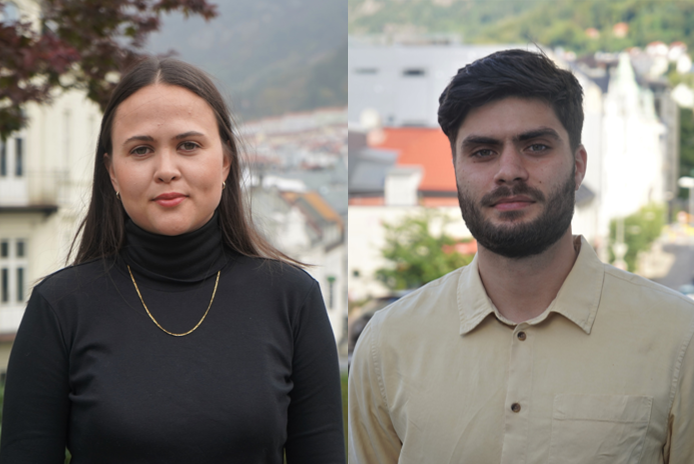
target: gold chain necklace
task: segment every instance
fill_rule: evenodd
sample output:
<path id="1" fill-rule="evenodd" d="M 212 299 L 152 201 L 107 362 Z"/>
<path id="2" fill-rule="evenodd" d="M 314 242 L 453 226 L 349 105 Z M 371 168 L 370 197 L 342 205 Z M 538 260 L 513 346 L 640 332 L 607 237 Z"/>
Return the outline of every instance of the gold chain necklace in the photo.
<path id="1" fill-rule="evenodd" d="M 173 333 L 163 328 L 156 320 L 150 312 L 144 301 L 134 278 L 133 274 L 129 265 L 127 265 L 128 270 L 137 293 L 143 306 L 150 318 L 160 330 L 172 336 L 181 337 L 189 334 L 196 330 L 202 323 L 206 317 L 211 307 L 215 297 L 220 276 L 221 269 L 217 274 L 214 288 L 210 302 L 204 314 L 198 323 L 190 330 L 184 333 Z"/>

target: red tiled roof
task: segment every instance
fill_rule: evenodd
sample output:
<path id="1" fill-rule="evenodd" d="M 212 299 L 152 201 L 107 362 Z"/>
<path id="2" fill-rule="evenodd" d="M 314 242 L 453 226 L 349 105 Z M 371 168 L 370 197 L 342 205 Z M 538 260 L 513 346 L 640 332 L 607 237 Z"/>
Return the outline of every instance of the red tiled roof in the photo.
<path id="1" fill-rule="evenodd" d="M 456 192 L 455 176 L 449 140 L 439 128 L 383 128 L 383 140 L 372 146 L 376 148 L 391 149 L 399 151 L 397 162 L 398 166 L 418 165 L 424 167 L 424 175 L 419 187 L 421 191 Z"/>
<path id="2" fill-rule="evenodd" d="M 384 196 L 375 196 L 373 197 L 357 197 L 349 198 L 348 202 L 351 207 L 353 205 L 358 206 L 381 206 L 385 205 Z"/>

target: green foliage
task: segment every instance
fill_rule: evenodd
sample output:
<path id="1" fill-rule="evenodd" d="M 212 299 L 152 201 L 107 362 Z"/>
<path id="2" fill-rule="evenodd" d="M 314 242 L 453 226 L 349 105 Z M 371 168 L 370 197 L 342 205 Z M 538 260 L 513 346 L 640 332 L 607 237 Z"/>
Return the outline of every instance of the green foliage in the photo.
<path id="1" fill-rule="evenodd" d="M 634 272 L 636 268 L 637 257 L 638 253 L 649 249 L 654 240 L 660 236 L 662 229 L 664 225 L 665 209 L 662 205 L 655 204 L 651 204 L 641 208 L 638 212 L 624 218 L 624 241 L 627 245 L 628 249 L 624 259 L 626 261 L 629 271 Z M 611 246 L 615 241 L 617 225 L 617 219 L 610 220 L 610 262 L 614 261 L 615 257 L 613 252 Z"/>
<path id="2" fill-rule="evenodd" d="M 643 47 L 649 43 L 658 40 L 668 43 L 679 40 L 687 44 L 690 50 L 694 48 L 694 0 L 514 0 L 479 0 L 453 1 L 449 6 L 416 0 L 381 0 L 374 2 L 363 0 L 349 0 L 349 32 L 353 34 L 366 33 L 381 33 L 391 24 L 407 24 L 429 33 L 456 33 L 461 35 L 466 43 L 536 43 L 552 47 L 562 47 L 580 54 L 598 51 L 616 52 L 631 46 Z M 619 22 L 625 22 L 629 27 L 628 35 L 622 38 L 614 36 L 612 27 Z M 601 34 L 597 39 L 589 38 L 585 32 L 589 28 L 594 28 Z M 378 8 L 364 8 L 365 4 L 378 3 Z"/>
<path id="3" fill-rule="evenodd" d="M 684 108 L 680 108 L 680 176 L 687 176 L 694 177 L 694 114 L 691 109 Z M 687 189 L 679 189 L 679 197 L 683 199 L 688 198 Z"/>
<path id="4" fill-rule="evenodd" d="M 386 243 L 381 252 L 383 257 L 391 263 L 389 267 L 378 269 L 376 273 L 377 279 L 393 290 L 413 289 L 425 284 L 471 262 L 473 255 L 463 255 L 453 250 L 453 247 L 458 241 L 445 233 L 443 227 L 451 221 L 446 216 L 429 211 L 422 214 L 403 218 L 400 222 L 391 224 L 383 223 L 386 234 Z M 432 234 L 430 227 L 433 222 L 440 222 L 442 232 L 438 235 Z"/>

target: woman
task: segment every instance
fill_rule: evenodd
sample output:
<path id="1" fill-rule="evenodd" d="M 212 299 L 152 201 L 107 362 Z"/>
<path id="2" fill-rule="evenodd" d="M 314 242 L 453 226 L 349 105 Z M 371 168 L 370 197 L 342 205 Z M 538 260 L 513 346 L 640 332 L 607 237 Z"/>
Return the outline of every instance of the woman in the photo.
<path id="1" fill-rule="evenodd" d="M 290 260 L 264 242 L 249 224 L 242 200 L 237 146 L 225 103 L 211 81 L 197 68 L 172 59 L 147 59 L 124 75 L 105 110 L 97 149 L 92 196 L 74 265 L 54 274 L 35 287 L 17 336 L 8 367 L 0 455 L 1 463 L 62 463 L 66 446 L 72 455 L 72 463 L 282 463 L 284 452 L 288 463 L 344 463 L 340 386 L 335 344 L 317 283 Z"/>

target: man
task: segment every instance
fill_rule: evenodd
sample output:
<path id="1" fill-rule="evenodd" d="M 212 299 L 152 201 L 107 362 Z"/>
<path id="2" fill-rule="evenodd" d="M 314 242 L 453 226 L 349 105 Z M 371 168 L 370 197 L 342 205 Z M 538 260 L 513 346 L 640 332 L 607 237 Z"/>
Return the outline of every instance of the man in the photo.
<path id="1" fill-rule="evenodd" d="M 570 232 L 575 196 L 586 171 L 587 155 L 580 138 L 583 121 L 581 87 L 572 74 L 555 66 L 545 55 L 518 50 L 496 52 L 461 69 L 440 97 L 439 123 L 451 142 L 461 210 L 466 224 L 478 243 L 478 252 L 472 263 L 420 288 L 374 316 L 357 343 L 349 380 L 349 459 L 351 463 L 504 463 L 617 464 L 656 463 L 694 463 L 694 305 L 687 298 L 649 281 L 601 263 L 585 239 Z"/>

